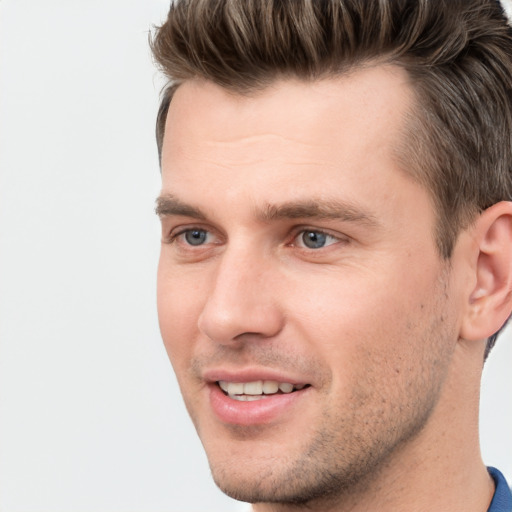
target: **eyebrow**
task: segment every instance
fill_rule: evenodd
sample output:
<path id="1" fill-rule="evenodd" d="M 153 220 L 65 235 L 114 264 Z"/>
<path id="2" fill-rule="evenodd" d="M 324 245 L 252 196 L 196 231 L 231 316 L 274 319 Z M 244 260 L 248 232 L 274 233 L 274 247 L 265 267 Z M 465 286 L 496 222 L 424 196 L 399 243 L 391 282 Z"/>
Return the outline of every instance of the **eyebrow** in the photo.
<path id="1" fill-rule="evenodd" d="M 312 199 L 305 200 L 307 201 L 288 202 L 278 205 L 267 205 L 265 209 L 257 214 L 259 219 L 266 222 L 283 219 L 298 219 L 339 220 L 363 224 L 374 227 L 379 224 L 375 216 L 353 204 L 345 201 L 336 200 Z"/>
<path id="2" fill-rule="evenodd" d="M 200 220 L 206 220 L 206 215 L 199 209 L 181 201 L 171 194 L 165 194 L 160 196 L 156 200 L 155 212 L 159 217 L 172 216 L 182 216 L 194 218 Z"/>
<path id="3" fill-rule="evenodd" d="M 337 200 L 310 199 L 302 201 L 291 201 L 276 205 L 268 203 L 262 210 L 256 209 L 256 217 L 262 222 L 270 222 L 279 220 L 296 219 L 337 220 L 362 224 L 372 227 L 380 225 L 376 217 L 349 202 Z M 207 220 L 207 215 L 198 208 L 181 201 L 171 194 L 165 194 L 158 197 L 156 201 L 155 213 L 160 217 L 171 216 L 183 216 L 203 220 Z"/>

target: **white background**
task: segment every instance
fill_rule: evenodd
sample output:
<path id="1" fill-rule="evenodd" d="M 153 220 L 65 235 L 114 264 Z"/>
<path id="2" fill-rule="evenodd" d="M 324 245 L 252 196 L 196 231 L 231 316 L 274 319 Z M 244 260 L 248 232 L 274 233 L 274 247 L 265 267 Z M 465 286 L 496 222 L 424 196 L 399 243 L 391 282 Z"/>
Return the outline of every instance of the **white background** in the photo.
<path id="1" fill-rule="evenodd" d="M 159 245 L 159 226 L 152 207 L 159 190 L 159 171 L 153 134 L 160 82 L 152 64 L 147 43 L 149 28 L 165 19 L 167 0 L 0 0 L 0 512 L 152 512 L 237 511 L 244 506 L 225 497 L 213 486 L 200 444 L 187 417 L 159 335 L 155 306 L 155 275 Z M 512 410 L 510 372 L 512 365 L 512 336 L 510 331 L 500 341 L 487 366 L 483 385 L 482 440 L 485 463 L 497 465 L 512 478 Z"/>

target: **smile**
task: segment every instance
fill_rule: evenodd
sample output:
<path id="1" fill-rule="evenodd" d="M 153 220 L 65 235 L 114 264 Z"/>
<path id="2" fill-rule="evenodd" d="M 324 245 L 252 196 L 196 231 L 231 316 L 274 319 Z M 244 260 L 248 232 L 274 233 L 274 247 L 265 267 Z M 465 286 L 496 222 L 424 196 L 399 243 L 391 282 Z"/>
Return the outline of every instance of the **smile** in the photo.
<path id="1" fill-rule="evenodd" d="M 309 385 L 305 384 L 295 384 L 284 382 L 279 382 L 271 380 L 260 380 L 249 382 L 238 382 L 218 381 L 217 383 L 220 388 L 229 398 L 240 401 L 254 401 L 264 399 L 277 394 L 288 394 L 303 389 Z"/>

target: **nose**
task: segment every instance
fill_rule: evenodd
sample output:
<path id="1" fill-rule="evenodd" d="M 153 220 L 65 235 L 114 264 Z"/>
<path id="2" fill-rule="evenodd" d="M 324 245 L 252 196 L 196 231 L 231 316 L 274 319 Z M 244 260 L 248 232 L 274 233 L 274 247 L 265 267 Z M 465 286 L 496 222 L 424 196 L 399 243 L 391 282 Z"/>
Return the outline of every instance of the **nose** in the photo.
<path id="1" fill-rule="evenodd" d="M 277 335 L 283 327 L 284 317 L 280 309 L 276 293 L 277 277 L 270 264 L 263 255 L 257 256 L 250 256 L 227 250 L 218 260 L 216 270 L 210 284 L 209 295 L 198 321 L 199 330 L 213 341 L 225 345 L 232 344 L 236 345 L 248 340 L 267 339 Z"/>

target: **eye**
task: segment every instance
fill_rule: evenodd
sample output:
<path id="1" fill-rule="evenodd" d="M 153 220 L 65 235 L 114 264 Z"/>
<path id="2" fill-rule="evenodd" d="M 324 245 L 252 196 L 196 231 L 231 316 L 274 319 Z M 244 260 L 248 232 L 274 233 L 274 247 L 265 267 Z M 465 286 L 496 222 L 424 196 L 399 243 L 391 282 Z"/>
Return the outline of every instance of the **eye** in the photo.
<path id="1" fill-rule="evenodd" d="M 187 243 L 192 246 L 198 246 L 204 244 L 208 239 L 209 232 L 203 229 L 191 229 L 185 231 L 181 234 Z"/>
<path id="2" fill-rule="evenodd" d="M 296 239 L 299 246 L 308 248 L 309 249 L 320 249 L 338 242 L 339 240 L 335 237 L 321 231 L 309 230 L 305 230 L 298 234 Z"/>

